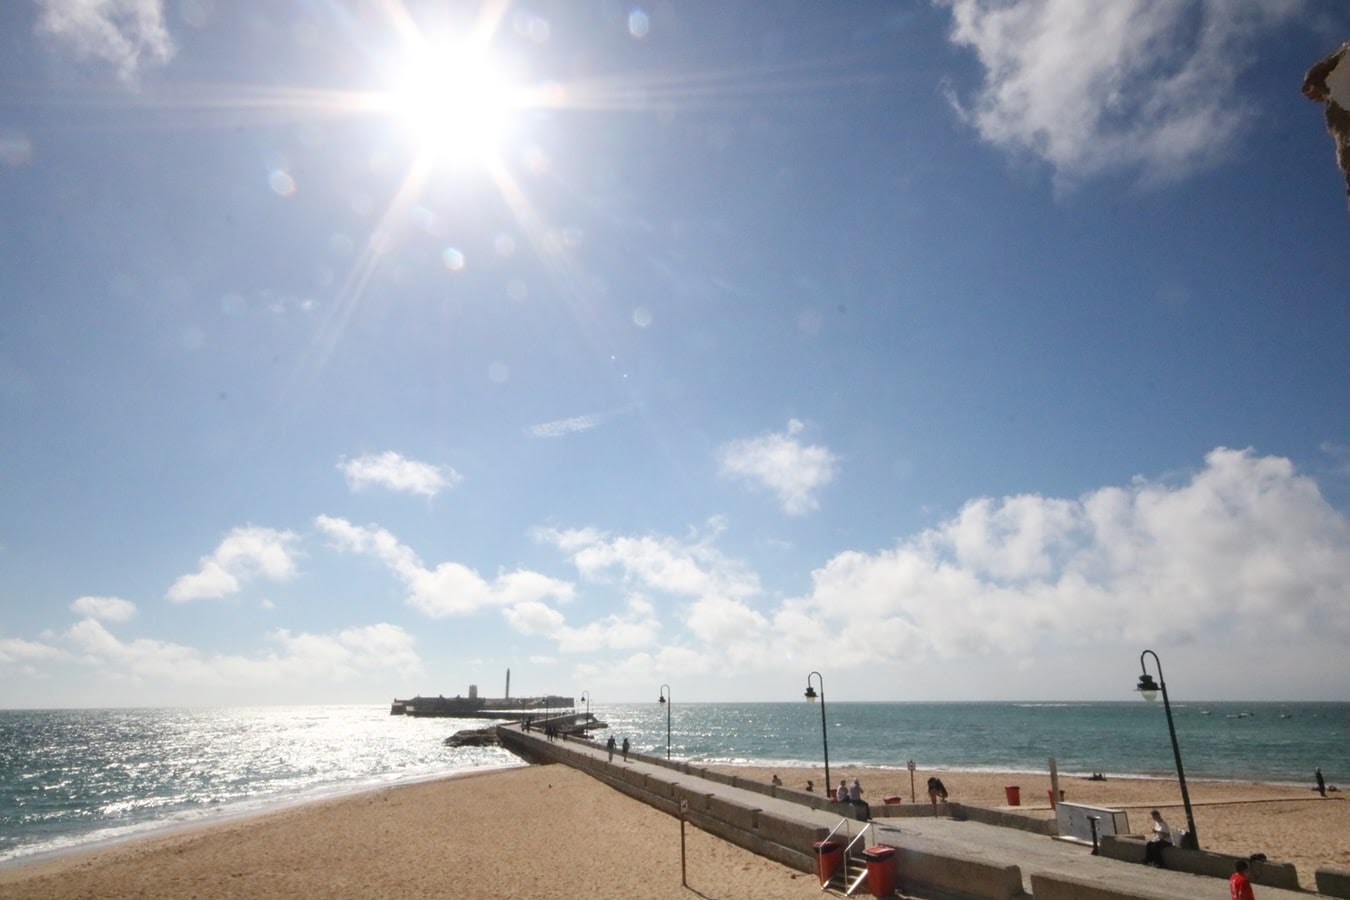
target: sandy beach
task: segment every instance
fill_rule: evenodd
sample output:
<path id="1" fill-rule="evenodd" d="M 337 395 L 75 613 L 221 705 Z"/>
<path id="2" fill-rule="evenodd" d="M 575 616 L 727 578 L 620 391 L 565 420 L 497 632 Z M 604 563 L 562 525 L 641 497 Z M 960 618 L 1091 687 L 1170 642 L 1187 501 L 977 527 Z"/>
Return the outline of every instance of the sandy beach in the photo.
<path id="1" fill-rule="evenodd" d="M 555 765 L 516 768 L 386 789 L 124 844 L 86 854 L 0 870 L 0 898 L 85 898 L 121 896 L 152 898 L 409 897 L 556 897 L 582 893 L 600 897 L 654 898 L 690 896 L 681 883 L 679 822 L 567 767 Z M 1190 784 L 1198 831 L 1205 847 L 1240 854 L 1262 852 L 1272 859 L 1296 863 L 1302 884 L 1310 889 L 1318 866 L 1350 867 L 1350 806 L 1338 792 L 1324 799 L 1309 790 L 1274 785 L 1199 781 Z M 819 898 L 817 880 L 686 826 L 688 886 L 705 898 Z M 1158 807 L 1174 826 L 1185 826 L 1176 783 L 1152 780 L 1060 778 L 1067 800 L 1127 809 L 1133 829 L 1143 829 L 1149 808 Z M 931 773 L 943 778 L 954 800 L 993 807 L 1006 806 L 1005 785 L 1019 785 L 1024 810 L 1049 817 L 1049 776 L 917 771 L 917 792 Z M 909 772 L 901 770 L 832 768 L 833 780 L 859 778 L 872 802 L 894 793 L 910 803 Z M 823 783 L 823 771 L 777 770 L 787 784 Z M 736 767 L 740 775 L 770 780 L 773 770 Z"/>
<path id="2" fill-rule="evenodd" d="M 127 844 L 89 854 L 0 871 L 0 898 L 91 898 L 124 897 L 209 900 L 213 898 L 397 898 L 452 897 L 553 898 L 571 896 L 659 898 L 692 896 L 681 884 L 680 822 L 567 767 L 553 765 L 517 768 L 392 788 Z M 819 898 L 818 881 L 686 825 L 686 875 L 689 886 L 706 898 Z"/>

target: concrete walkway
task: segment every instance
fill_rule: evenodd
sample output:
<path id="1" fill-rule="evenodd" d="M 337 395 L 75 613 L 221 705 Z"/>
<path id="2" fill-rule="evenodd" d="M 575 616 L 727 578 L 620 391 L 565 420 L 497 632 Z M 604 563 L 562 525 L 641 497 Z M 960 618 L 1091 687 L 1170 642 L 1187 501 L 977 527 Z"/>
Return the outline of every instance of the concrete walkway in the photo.
<path id="1" fill-rule="evenodd" d="M 1153 868 L 1092 855 L 1090 847 L 1016 829 L 948 818 L 907 818 L 874 819 L 875 843 L 967 859 L 976 858 L 989 863 L 1020 867 L 1025 894 L 1032 895 L 1032 874 L 1061 876 L 1091 883 L 1107 891 L 1124 892 L 1142 897 L 1211 898 L 1223 900 L 1229 896 L 1227 880 Z M 841 814 L 825 809 L 816 809 L 795 800 L 773 796 L 703 777 L 698 769 L 688 773 L 657 759 L 630 753 L 627 763 L 616 750 L 613 763 L 607 763 L 607 749 L 601 744 L 578 739 L 558 740 L 556 746 L 565 753 L 550 752 L 554 744 L 537 732 L 523 732 L 513 724 L 511 737 L 528 739 L 536 756 L 566 763 L 568 753 L 578 753 L 609 766 L 645 773 L 649 778 L 680 785 L 696 793 L 710 795 L 819 828 L 832 829 L 841 824 Z M 1257 885 L 1258 900 L 1308 900 L 1316 894 Z M 848 836 L 855 835 L 864 823 L 849 820 L 845 826 Z"/>

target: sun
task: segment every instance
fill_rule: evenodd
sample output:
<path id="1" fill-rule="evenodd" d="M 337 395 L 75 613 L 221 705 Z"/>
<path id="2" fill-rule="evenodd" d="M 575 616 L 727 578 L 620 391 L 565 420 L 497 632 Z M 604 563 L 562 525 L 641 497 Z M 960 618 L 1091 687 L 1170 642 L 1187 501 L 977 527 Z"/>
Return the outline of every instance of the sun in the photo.
<path id="1" fill-rule="evenodd" d="M 492 165 L 499 158 L 513 118 L 520 107 L 520 89 L 510 79 L 503 68 L 484 47 L 465 42 L 443 42 L 412 47 L 391 78 L 386 96 L 386 108 L 398 126 L 407 133 L 419 152 L 429 163 Z"/>

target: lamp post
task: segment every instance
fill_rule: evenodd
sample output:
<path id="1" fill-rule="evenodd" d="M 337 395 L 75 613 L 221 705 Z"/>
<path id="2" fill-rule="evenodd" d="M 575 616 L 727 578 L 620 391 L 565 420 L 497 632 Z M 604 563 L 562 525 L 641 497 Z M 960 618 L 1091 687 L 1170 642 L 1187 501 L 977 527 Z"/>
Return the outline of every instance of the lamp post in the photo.
<path id="1" fill-rule="evenodd" d="M 587 719 L 589 720 L 590 716 L 590 697 L 588 691 L 583 691 L 580 699 L 585 703 Z"/>
<path id="2" fill-rule="evenodd" d="M 808 684 L 804 696 L 808 703 L 814 703 L 819 697 L 821 713 L 823 752 L 824 750 L 825 789 L 827 794 L 834 790 L 830 776 L 828 750 L 828 738 L 826 720 L 825 699 L 823 685 L 823 676 L 817 671 L 813 671 L 808 674 Z M 820 686 L 819 695 L 815 690 L 810 682 L 813 675 L 818 679 Z"/>
<path id="3" fill-rule="evenodd" d="M 1198 838 L 1184 773 L 1181 756 L 1169 700 L 1159 658 L 1154 651 L 1147 649 L 1140 655 L 1141 674 L 1136 690 L 1141 693 L 1146 701 L 1153 701 L 1161 690 L 1177 770 L 1188 830 L 1180 845 L 1188 849 L 1198 849 Z M 1156 683 L 1146 669 L 1144 659 L 1145 655 L 1152 655 L 1158 672 L 1158 679 Z"/>
<path id="4" fill-rule="evenodd" d="M 671 711 L 673 704 L 670 699 L 670 686 L 664 683 L 660 688 L 659 703 L 666 707 L 667 717 L 667 759 L 671 759 Z"/>

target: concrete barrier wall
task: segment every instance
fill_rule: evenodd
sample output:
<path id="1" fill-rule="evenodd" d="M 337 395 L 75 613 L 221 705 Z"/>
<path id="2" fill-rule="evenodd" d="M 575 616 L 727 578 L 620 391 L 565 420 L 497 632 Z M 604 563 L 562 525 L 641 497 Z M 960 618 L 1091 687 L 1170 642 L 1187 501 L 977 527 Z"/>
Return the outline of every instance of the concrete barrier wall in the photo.
<path id="1" fill-rule="evenodd" d="M 779 792 L 785 789 L 781 786 L 776 786 L 771 783 L 738 776 L 732 776 L 732 784 L 738 788 L 773 797 L 780 796 Z M 715 773 L 709 772 L 709 778 Z"/>
<path id="2" fill-rule="evenodd" d="M 1198 875 L 1227 879 L 1234 871 L 1234 862 L 1247 857 L 1202 850 L 1190 850 L 1168 845 L 1163 848 L 1162 859 L 1167 868 Z M 1248 876 L 1254 885 L 1300 890 L 1295 864 L 1267 860 L 1250 862 Z M 1146 838 L 1138 835 L 1108 835 L 1099 840 L 1099 854 L 1108 858 L 1143 864 L 1145 857 Z"/>
<path id="3" fill-rule="evenodd" d="M 733 786 L 739 786 L 737 782 L 737 776 L 727 774 L 710 770 L 706 770 L 703 777 L 707 780 L 716 783 L 725 784 Z"/>
<path id="4" fill-rule="evenodd" d="M 1316 870 L 1315 879 L 1318 892 L 1327 896 L 1339 898 L 1350 898 L 1350 870 L 1323 867 Z"/>
<path id="5" fill-rule="evenodd" d="M 946 854 L 939 855 L 904 847 L 895 847 L 899 884 L 905 893 L 919 893 L 929 889 L 989 900 L 1005 900 L 1025 896 L 1020 868 L 1015 865 L 999 865 L 968 857 L 959 857 Z M 1036 894 L 1036 900 L 1041 900 L 1040 895 Z"/>
<path id="6" fill-rule="evenodd" d="M 704 813 L 708 811 L 709 792 L 698 787 L 688 787 L 674 783 L 671 788 L 671 797 L 678 802 L 687 801 L 690 812 Z"/>
<path id="7" fill-rule="evenodd" d="M 973 821 L 1005 828 L 1012 828 L 1037 834 L 1052 835 L 1058 834 L 1058 828 L 1054 820 L 1004 810 L 983 808 L 953 802 L 948 804 L 951 817 L 963 821 Z"/>
<path id="8" fill-rule="evenodd" d="M 1067 876 L 1032 873 L 1030 877 L 1035 900 L 1175 900 L 1174 895 L 1136 886 L 1123 889 L 1107 887 L 1097 883 Z"/>
<path id="9" fill-rule="evenodd" d="M 649 775 L 620 764 L 594 758 L 567 742 L 553 742 L 509 728 L 498 732 L 504 746 L 527 759 L 572 765 L 619 791 L 672 816 L 679 816 L 679 799 L 689 800 L 688 822 L 700 829 L 800 872 L 815 871 L 814 843 L 826 837 L 829 829 L 771 814 L 752 806 L 711 796 L 708 792 L 678 785 L 656 773 Z M 995 865 L 977 859 L 934 854 L 896 847 L 899 883 L 908 891 L 931 889 L 970 897 L 1003 900 L 1024 896 L 1019 867 Z M 792 798 L 816 808 L 846 814 L 852 810 L 829 802 L 825 796 L 768 785 L 767 794 Z M 913 805 L 902 807 L 907 814 L 931 814 L 931 808 Z M 693 767 L 705 777 L 716 774 Z M 664 765 L 665 759 L 644 758 Z"/>
<path id="10" fill-rule="evenodd" d="M 758 832 L 764 839 L 791 847 L 802 848 L 804 852 L 810 853 L 815 842 L 824 840 L 828 833 L 828 829 L 803 822 L 778 816 L 766 811 L 761 811 L 758 817 Z"/>
<path id="11" fill-rule="evenodd" d="M 713 817 L 749 831 L 757 831 L 760 808 L 752 807 L 710 795 L 707 800 L 707 813 Z"/>

